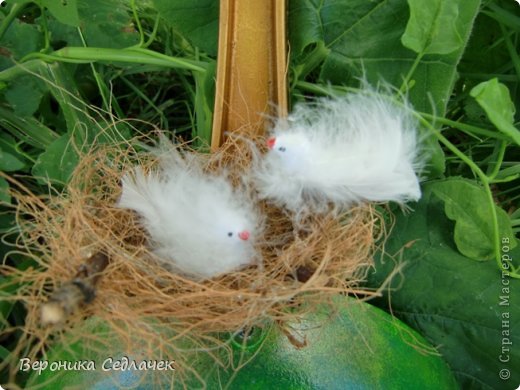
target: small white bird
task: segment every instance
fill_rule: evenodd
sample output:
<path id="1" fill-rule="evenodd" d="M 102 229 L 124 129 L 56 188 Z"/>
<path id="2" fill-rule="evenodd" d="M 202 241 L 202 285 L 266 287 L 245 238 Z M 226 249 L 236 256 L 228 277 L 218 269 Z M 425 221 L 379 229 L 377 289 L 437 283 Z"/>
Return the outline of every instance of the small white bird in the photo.
<path id="1" fill-rule="evenodd" d="M 153 251 L 175 270 L 195 279 L 212 278 L 258 261 L 258 256 L 254 247 L 254 243 L 260 232 L 261 223 L 260 218 L 246 192 L 234 191 L 232 186 L 225 177 L 204 172 L 201 160 L 189 153 L 182 155 L 175 149 L 169 151 L 167 156 L 161 159 L 161 169 L 157 172 L 146 174 L 138 166 L 132 174 L 126 174 L 122 180 L 122 194 L 118 203 L 119 207 L 135 210 L 141 217 L 142 222 L 149 234 Z"/>
<path id="2" fill-rule="evenodd" d="M 399 107 L 383 96 L 371 90 L 339 97 L 319 99 L 309 104 L 299 104 L 286 120 L 281 119 L 276 123 L 272 136 L 267 140 L 268 152 L 255 166 L 253 174 L 261 198 L 267 198 L 299 214 L 307 212 L 325 212 L 331 203 L 337 211 L 363 201 L 394 201 L 402 204 L 411 200 L 418 200 L 421 194 L 417 172 L 423 167 L 418 155 L 417 124 L 411 115 L 408 107 Z"/>

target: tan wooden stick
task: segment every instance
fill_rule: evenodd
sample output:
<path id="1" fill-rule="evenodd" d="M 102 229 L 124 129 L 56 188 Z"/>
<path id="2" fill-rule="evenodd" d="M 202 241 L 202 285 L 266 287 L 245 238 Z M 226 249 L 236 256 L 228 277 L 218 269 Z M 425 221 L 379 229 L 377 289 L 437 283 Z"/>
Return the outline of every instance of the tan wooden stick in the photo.
<path id="1" fill-rule="evenodd" d="M 263 133 L 268 116 L 287 116 L 287 99 L 286 70 L 287 64 L 285 28 L 285 0 L 220 0 L 219 38 L 216 89 L 211 148 L 214 152 L 224 141 L 224 133 L 238 130 L 258 134 Z"/>

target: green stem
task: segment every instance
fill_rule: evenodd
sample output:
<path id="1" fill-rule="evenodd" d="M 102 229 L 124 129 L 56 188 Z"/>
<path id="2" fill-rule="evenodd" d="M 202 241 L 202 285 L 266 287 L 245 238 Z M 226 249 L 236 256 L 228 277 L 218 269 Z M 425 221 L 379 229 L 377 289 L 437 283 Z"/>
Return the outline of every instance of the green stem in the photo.
<path id="1" fill-rule="evenodd" d="M 116 49 L 106 48 L 78 47 L 66 47 L 49 54 L 37 53 L 32 53 L 23 58 L 21 62 L 35 58 L 47 61 L 55 61 L 79 63 L 89 63 L 97 61 L 116 62 L 121 62 L 158 65 L 168 67 L 203 72 L 205 69 L 205 63 L 190 60 L 171 57 L 145 49 L 137 48 Z"/>
<path id="2" fill-rule="evenodd" d="M 494 179 L 490 181 L 491 184 L 502 183 L 506 183 L 511 182 L 518 179 L 520 176 L 520 174 L 516 174 L 518 175 L 513 175 L 503 179 Z"/>
<path id="3" fill-rule="evenodd" d="M 434 134 L 440 142 L 444 144 L 452 153 L 469 166 L 472 171 L 478 176 L 482 183 L 490 206 L 493 229 L 493 233 L 494 251 L 495 259 L 500 270 L 508 272 L 511 277 L 520 279 L 520 273 L 513 271 L 511 271 L 504 267 L 501 260 L 499 231 L 498 220 L 494 198 L 490 186 L 490 180 L 482 170 L 468 157 L 447 139 L 443 136 L 441 132 L 433 126 L 419 114 L 414 112 L 414 114 L 420 122 Z M 510 264 L 512 270 L 512 264 Z"/>
<path id="4" fill-rule="evenodd" d="M 154 27 L 148 39 L 142 46 L 144 48 L 145 48 L 149 47 L 156 37 L 159 25 L 160 18 L 158 14 L 155 20 Z"/>
<path id="5" fill-rule="evenodd" d="M 334 85 L 323 86 L 304 81 L 297 81 L 294 86 L 305 91 L 313 93 L 318 95 L 325 96 L 331 96 L 333 91 L 341 93 L 350 92 L 355 92 L 360 89 L 350 87 L 342 86 L 332 86 Z"/>
<path id="6" fill-rule="evenodd" d="M 8 81 L 17 76 L 28 72 L 35 71 L 39 68 L 43 61 L 51 62 L 90 63 L 98 61 L 107 62 L 118 62 L 142 64 L 162 66 L 168 68 L 183 69 L 198 72 L 205 72 L 207 64 L 202 61 L 197 61 L 163 55 L 146 49 L 138 48 L 117 49 L 82 47 L 66 47 L 49 54 L 39 53 L 32 53 L 28 55 L 17 65 L 0 72 L 0 81 Z"/>
<path id="7" fill-rule="evenodd" d="M 440 118 L 430 114 L 422 112 L 418 112 L 423 118 L 455 128 L 464 132 L 471 135 L 475 134 L 492 138 L 503 140 L 505 141 L 511 139 L 504 134 L 496 131 L 489 130 L 455 121 L 450 120 L 445 118 Z"/>
<path id="8" fill-rule="evenodd" d="M 500 145 L 499 146 L 498 154 L 495 162 L 494 163 L 493 169 L 490 174 L 487 175 L 488 179 L 489 183 L 490 182 L 494 181 L 500 170 L 504 158 L 507 145 L 507 141 L 501 141 Z"/>
<path id="9" fill-rule="evenodd" d="M 90 63 L 90 67 L 95 80 L 102 99 L 103 101 L 104 109 L 108 111 L 110 110 L 110 106 L 108 97 L 107 96 L 107 92 L 104 84 L 99 74 L 96 70 L 96 68 L 93 63 Z M 87 47 L 87 44 L 82 33 L 81 28 L 78 27 L 77 29 L 81 40 L 84 47 Z"/>
<path id="10" fill-rule="evenodd" d="M 411 78 L 424 55 L 423 53 L 419 53 L 415 60 L 404 79 L 402 84 L 399 90 L 400 93 L 403 93 L 409 89 L 409 83 Z"/>
<path id="11" fill-rule="evenodd" d="M 309 54 L 302 60 L 302 64 L 297 66 L 295 69 L 295 80 L 303 79 L 313 70 L 323 62 L 325 58 L 329 55 L 330 49 L 325 46 L 324 42 L 319 41 L 316 45 L 310 54 Z"/>
<path id="12" fill-rule="evenodd" d="M 42 1 L 38 1 L 37 3 L 40 8 L 42 25 L 41 23 L 44 35 L 44 47 L 39 51 L 43 52 L 47 52 L 50 47 L 50 35 L 48 27 L 46 14 L 45 12 L 45 8 L 41 2 Z"/>
<path id="13" fill-rule="evenodd" d="M 139 43 L 135 46 L 142 47 L 144 43 L 144 34 L 137 11 L 137 9 L 135 5 L 135 0 L 132 0 L 131 3 L 132 12 L 134 17 L 139 34 L 140 38 L 139 39 Z"/>
<path id="14" fill-rule="evenodd" d="M 496 73 L 463 73 L 463 72 L 459 74 L 463 78 L 467 79 L 482 80 L 486 80 L 486 81 L 492 78 L 496 78 L 503 82 L 518 82 L 518 76 L 516 75 L 507 75 Z"/>

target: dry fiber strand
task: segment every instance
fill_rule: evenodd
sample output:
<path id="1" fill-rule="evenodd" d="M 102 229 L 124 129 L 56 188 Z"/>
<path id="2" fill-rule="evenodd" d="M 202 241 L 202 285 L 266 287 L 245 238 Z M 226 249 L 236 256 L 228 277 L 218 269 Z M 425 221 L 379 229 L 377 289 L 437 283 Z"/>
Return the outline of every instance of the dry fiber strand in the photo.
<path id="1" fill-rule="evenodd" d="M 258 204 L 266 218 L 265 235 L 258 245 L 263 259 L 263 267 L 253 265 L 210 280 L 195 281 L 167 271 L 147 247 L 147 237 L 134 212 L 116 207 L 122 175 L 139 163 L 146 170 L 152 169 L 157 162 L 152 154 L 132 146 L 149 142 L 148 138 L 122 145 L 98 145 L 83 155 L 70 182 L 62 193 L 53 193 L 44 198 L 35 196 L 21 188 L 13 195 L 18 205 L 17 221 L 21 230 L 17 251 L 35 260 L 40 266 L 22 270 L 5 266 L 2 271 L 22 286 L 12 298 L 23 302 L 27 309 L 27 318 L 17 356 L 12 358 L 13 380 L 17 370 L 19 357 L 40 358 L 51 343 L 81 341 L 85 347 L 104 351 L 131 351 L 145 359 L 168 359 L 176 361 L 176 381 L 190 371 L 188 349 L 213 354 L 218 364 L 224 366 L 232 364 L 214 351 L 229 348 L 225 340 L 217 336 L 223 332 L 237 333 L 241 330 L 272 323 L 282 326 L 286 320 L 302 318 L 312 305 L 301 305 L 305 302 L 324 303 L 332 294 L 345 293 L 366 297 L 376 293 L 358 287 L 372 264 L 374 244 L 383 232 L 381 220 L 372 205 L 362 205 L 351 209 L 338 218 L 326 215 L 310 216 L 297 227 L 293 226 L 290 214 L 267 203 Z M 102 252 L 110 259 L 95 285 L 95 300 L 72 313 L 66 322 L 51 327 L 42 325 L 41 308 L 53 293 L 76 276 L 88 257 Z M 200 154 L 200 158 L 206 159 L 208 172 L 225 172 L 233 181 L 245 175 L 254 153 L 251 145 L 259 140 L 248 141 L 236 138 L 230 140 L 215 154 Z M 93 324 L 103 324 L 104 331 L 93 331 Z M 107 332 L 116 336 L 107 337 Z"/>

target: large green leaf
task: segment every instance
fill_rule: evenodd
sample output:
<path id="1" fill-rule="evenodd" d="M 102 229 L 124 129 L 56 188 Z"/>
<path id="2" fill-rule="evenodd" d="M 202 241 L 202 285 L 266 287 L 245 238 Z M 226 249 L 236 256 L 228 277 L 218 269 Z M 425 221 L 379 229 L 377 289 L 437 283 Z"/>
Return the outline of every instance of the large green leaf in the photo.
<path id="1" fill-rule="evenodd" d="M 432 0 L 425 2 L 422 0 L 408 0 L 408 4 L 410 9 L 410 18 L 401 39 L 404 46 L 421 54 L 447 54 L 459 49 L 464 45 L 463 35 L 458 31 L 462 25 L 458 19 L 460 12 L 460 7 L 464 7 L 464 3 L 459 1 L 447 0 Z"/>
<path id="2" fill-rule="evenodd" d="M 3 49 L 2 55 L 7 57 L 13 55 L 16 59 L 20 59 L 27 54 L 36 51 L 41 42 L 41 36 L 38 28 L 36 25 L 25 23 L 15 19 L 9 26 L 0 43 Z M 1 21 L 4 18 L 0 18 Z"/>
<path id="3" fill-rule="evenodd" d="M 486 260 L 494 257 L 494 231 L 489 201 L 483 188 L 473 181 L 457 178 L 452 178 L 432 183 L 430 187 L 434 194 L 444 201 L 446 214 L 448 218 L 455 221 L 454 239 L 458 249 L 463 255 L 476 260 Z M 498 206 L 493 205 L 497 215 L 500 237 L 513 237 L 511 222 L 506 212 Z M 516 241 L 512 247 L 516 246 Z"/>
<path id="4" fill-rule="evenodd" d="M 53 16 L 57 18 L 61 23 L 75 27 L 79 26 L 80 22 L 78 14 L 77 4 L 77 0 L 42 0 L 43 6 L 47 7 Z"/>
<path id="5" fill-rule="evenodd" d="M 403 269 L 391 283 L 391 292 L 386 291 L 383 298 L 377 303 L 386 307 L 390 302 L 393 313 L 417 330 L 439 349 L 454 371 L 463 389 L 489 389 L 516 388 L 520 382 L 520 349 L 513 346 L 520 345 L 520 281 L 509 278 L 506 273 L 501 274 L 494 262 L 476 262 L 460 254 L 453 243 L 453 223 L 444 216 L 444 204 L 432 191 L 433 185 L 427 184 L 424 188 L 423 199 L 418 203 L 411 206 L 416 210 L 410 215 L 397 214 L 393 231 L 385 246 L 386 254 L 396 254 L 402 250 Z M 395 267 L 395 262 L 387 256 L 377 259 L 376 271 L 370 278 L 370 285 L 376 287 L 382 284 Z M 520 250 L 511 251 L 511 243 L 515 237 L 502 237 L 504 244 L 502 249 L 512 257 L 520 258 Z M 511 377 L 507 381 L 499 377 L 501 370 L 509 370 Z M 500 362 L 500 355 L 504 361 L 509 358 L 509 362 Z"/>
<path id="6" fill-rule="evenodd" d="M 132 46 L 137 44 L 139 40 L 139 36 L 133 25 L 133 20 L 128 1 L 114 0 L 78 0 L 78 7 L 79 17 L 82 27 L 82 32 L 88 46 L 93 47 L 116 48 L 122 48 Z"/>
<path id="7" fill-rule="evenodd" d="M 410 13 L 406 0 L 378 0 L 374 1 L 358 0 L 299 0 L 290 2 L 290 10 L 289 23 L 292 54 L 297 58 L 312 44 L 323 43 L 330 51 L 324 60 L 320 75 L 322 79 L 336 84 L 349 82 L 351 78 L 364 76 L 373 84 L 382 79 L 399 87 L 409 72 L 416 66 L 411 76 L 411 89 L 408 96 L 417 110 L 443 115 L 456 77 L 456 67 L 470 34 L 471 28 L 480 6 L 480 0 L 462 0 L 452 1 L 447 7 L 457 7 L 459 14 L 442 13 L 442 22 L 454 24 L 450 29 L 459 32 L 461 42 L 456 46 L 450 45 L 448 54 L 427 54 L 418 59 L 418 54 L 402 45 L 401 40 L 409 20 Z M 448 50 L 436 49 L 444 53 Z M 421 2 L 420 6 L 429 6 Z"/>
<path id="8" fill-rule="evenodd" d="M 21 22 L 16 18 L 9 26 L 3 37 L 0 40 L 0 70 L 6 69 L 14 64 L 12 59 L 19 60 L 30 53 L 38 50 L 42 42 L 41 35 L 36 25 Z M 0 22 L 4 19 L 0 12 Z"/>
<path id="9" fill-rule="evenodd" d="M 215 0 L 191 0 L 187 2 L 184 0 L 153 0 L 155 7 L 167 23 L 195 46 L 209 54 L 215 56 L 217 52 L 218 28 L 219 2 Z"/>

